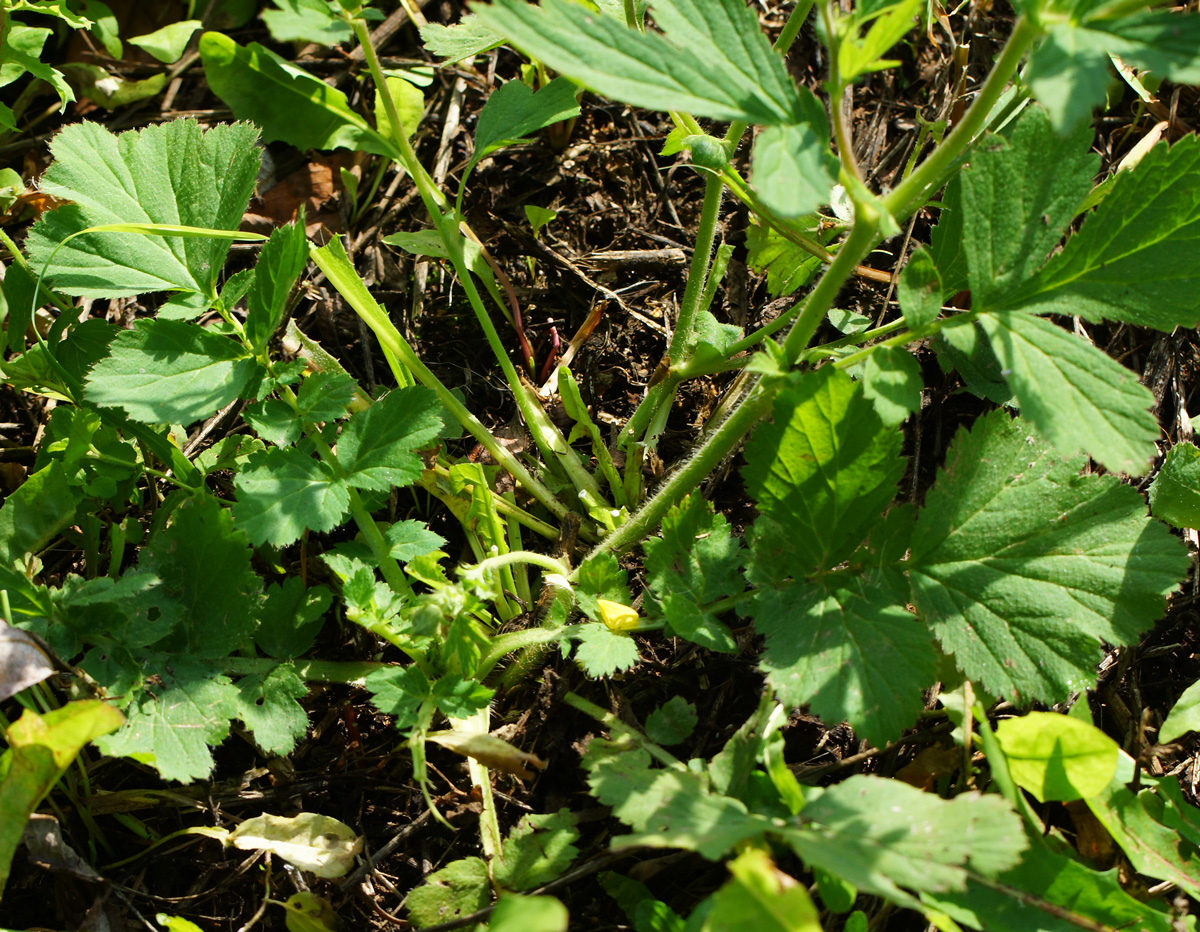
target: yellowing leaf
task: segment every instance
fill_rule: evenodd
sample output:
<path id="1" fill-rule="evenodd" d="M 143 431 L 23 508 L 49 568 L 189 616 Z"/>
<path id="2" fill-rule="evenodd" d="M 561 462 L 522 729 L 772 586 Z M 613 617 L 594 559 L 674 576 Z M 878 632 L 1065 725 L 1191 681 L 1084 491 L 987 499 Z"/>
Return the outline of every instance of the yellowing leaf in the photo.
<path id="1" fill-rule="evenodd" d="M 536 755 L 519 750 L 500 738 L 492 734 L 445 731 L 428 734 L 427 739 L 458 754 L 473 758 L 491 769 L 514 775 L 522 779 L 531 779 L 534 774 L 528 769 L 527 764 L 543 770 L 547 764 Z"/>
<path id="2" fill-rule="evenodd" d="M 298 868 L 310 871 L 320 878 L 335 878 L 345 875 L 353 865 L 355 856 L 362 848 L 362 839 L 348 826 L 334 818 L 314 813 L 302 813 L 290 819 L 267 814 L 243 822 L 230 836 L 227 843 L 241 849 L 271 851 Z"/>

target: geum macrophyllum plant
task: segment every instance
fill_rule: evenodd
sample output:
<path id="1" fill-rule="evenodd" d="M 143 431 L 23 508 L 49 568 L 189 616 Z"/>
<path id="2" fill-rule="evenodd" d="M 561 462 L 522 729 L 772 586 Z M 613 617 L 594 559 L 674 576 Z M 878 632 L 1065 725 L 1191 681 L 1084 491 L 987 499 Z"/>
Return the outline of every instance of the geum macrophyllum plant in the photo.
<path id="1" fill-rule="evenodd" d="M 1104 96 L 1108 52 L 1176 81 L 1200 77 L 1200 17 L 1113 4 L 1021 4 L 1011 36 L 965 114 L 890 192 L 870 191 L 853 157 L 852 126 L 791 79 L 782 60 L 812 7 L 801 3 L 773 47 L 742 0 L 661 0 L 648 27 L 642 5 L 495 2 L 430 41 L 462 58 L 506 41 L 560 76 L 535 91 L 514 80 L 494 91 L 479 116 L 475 153 L 452 200 L 420 163 L 410 138 L 422 111 L 412 88 L 383 75 L 358 4 L 311 5 L 317 18 L 358 39 L 378 93 L 373 126 L 337 91 L 259 47 L 208 32 L 199 44 L 210 84 L 245 122 L 205 130 L 186 120 L 117 136 L 89 123 L 59 133 L 43 189 L 72 203 L 39 220 L 7 271 L 9 384 L 60 400 L 29 479 L 0 509 L 10 621 L 39 635 L 127 719 L 98 745 L 187 782 L 212 773 L 212 750 L 239 720 L 264 753 L 286 754 L 305 731 L 305 681 L 359 682 L 406 736 L 423 792 L 426 738 L 463 750 L 483 796 L 482 853 L 439 870 L 408 900 L 412 920 L 425 926 L 486 908 L 501 890 L 492 928 L 538 915 L 547 928 L 566 928 L 561 903 L 532 895 L 570 865 L 577 835 L 570 812 L 532 817 L 502 838 L 487 767 L 522 773 L 531 761 L 486 733 L 505 657 L 574 641 L 574 658 L 595 678 L 637 665 L 636 631 L 660 630 L 720 653 L 740 649 L 724 618 L 736 610 L 763 637 L 761 706 L 713 760 L 680 761 L 662 747 L 686 740 L 696 712 L 672 699 L 637 732 L 577 695 L 568 700 L 610 728 L 584 755 L 592 792 L 635 832 L 615 843 L 684 847 L 729 863 L 731 879 L 684 922 L 625 877 L 603 882 L 631 915 L 650 907 L 672 928 L 745 928 L 761 910 L 781 929 L 819 927 L 810 894 L 773 863 L 786 850 L 814 872 L 826 910 L 848 912 L 861 892 L 924 913 L 934 925 L 1024 929 L 1034 922 L 1169 929 L 1172 917 L 1079 862 L 1020 795 L 1086 800 L 1128 853 L 1198 822 L 1166 783 L 1130 791 L 1134 763 L 1057 715 L 1029 735 L 993 731 L 980 697 L 1059 704 L 1093 683 L 1101 644 L 1135 644 L 1188 569 L 1185 549 L 1115 474 L 1144 475 L 1156 452 L 1151 397 L 1128 370 L 1051 320 L 1056 314 L 1170 330 L 1200 321 L 1190 247 L 1200 220 L 1196 138 L 1154 148 L 1137 167 L 1098 187 L 1086 116 Z M 555 381 L 576 429 L 564 438 L 510 357 L 484 294 L 521 336 L 520 315 L 462 209 L 469 170 L 496 148 L 579 113 L 574 83 L 637 106 L 672 112 L 670 151 L 687 151 L 705 178 L 703 209 L 681 310 L 654 383 L 608 450 L 566 366 Z M 339 240 L 313 248 L 299 223 L 275 231 L 252 268 L 221 279 L 227 252 L 253 188 L 259 136 L 307 147 L 354 147 L 394 161 L 414 180 L 434 231 L 397 231 L 392 242 L 450 261 L 535 442 L 527 460 L 511 454 L 405 341 L 359 277 Z M 966 761 L 977 730 L 998 794 L 979 794 L 970 768 L 940 796 L 867 775 L 824 789 L 800 785 L 782 757 L 786 710 L 801 705 L 881 746 L 915 724 L 936 681 L 959 722 Z M 976 392 L 1006 404 L 959 432 L 923 505 L 896 501 L 905 420 L 920 409 L 921 370 L 906 347 L 924 342 Z M 813 345 L 843 285 L 871 251 L 941 192 L 939 223 L 899 275 L 900 319 Z M 375 333 L 398 387 L 374 399 L 289 319 L 309 259 Z M 725 191 L 751 208 L 753 258 L 782 292 L 816 281 L 791 310 L 750 334 L 718 320 L 710 309 L 731 251 L 715 243 Z M 919 2 L 841 10 L 828 2 L 815 10 L 834 102 L 910 30 Z M 683 380 L 742 369 L 691 453 L 647 498 L 641 472 Z M 476 563 L 449 571 L 442 539 L 419 520 L 379 520 L 392 489 L 419 484 L 458 515 Z M 335 597 L 342 615 L 398 650 L 398 663 L 306 659 Z M 743 540 L 694 489 L 746 439 L 743 477 L 758 514 Z M 256 549 L 272 563 L 299 540 L 319 549 L 338 592 L 295 575 L 266 584 L 250 563 Z M 167 291 L 170 299 L 129 329 L 88 318 L 61 297 L 115 298 Z M 41 582 L 39 554 L 71 524 L 84 527 L 84 574 Z M 514 477 L 523 497 L 497 490 L 494 469 L 451 459 L 443 442 L 468 432 Z M 179 438 L 233 404 L 251 430 L 202 449 Z M 1198 891 L 1196 866 L 1177 845 L 1171 858 L 1136 860 L 1137 869 Z M 528 543 L 574 526 L 592 548 L 577 566 Z M 851 207 L 838 239 L 811 231 L 838 183 Z M 59 309 L 50 334 L 28 346 L 25 327 L 40 295 Z M 1045 786 L 1074 746 L 1087 746 L 1097 769 Z M 645 565 L 640 617 L 619 556 L 640 545 Z M 741 176 L 734 158 L 752 124 L 751 177 Z M 538 601 L 541 624 L 497 632 Z M 313 537 L 350 522 L 357 536 L 336 544 Z M 945 298 L 969 290 L 969 310 L 946 310 Z M 724 135 L 709 135 L 696 118 L 728 122 Z M 149 527 L 128 520 L 153 501 Z M 573 443 L 589 444 L 595 474 Z M 1110 474 L 1082 473 L 1089 457 Z M 525 342 L 519 364 L 537 368 Z"/>

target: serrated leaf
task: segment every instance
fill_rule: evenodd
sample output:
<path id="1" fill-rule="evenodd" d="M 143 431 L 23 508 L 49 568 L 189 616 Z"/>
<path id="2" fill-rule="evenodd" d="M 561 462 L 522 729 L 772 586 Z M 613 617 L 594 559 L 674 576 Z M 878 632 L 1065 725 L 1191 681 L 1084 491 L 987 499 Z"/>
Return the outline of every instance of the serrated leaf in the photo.
<path id="1" fill-rule="evenodd" d="M 255 641 L 264 653 L 280 659 L 288 659 L 300 656 L 311 647 L 322 625 L 323 616 L 332 602 L 332 593 L 324 586 L 306 587 L 301 577 L 292 577 L 281 583 L 271 583 L 264 594 L 264 599 L 259 612 L 259 624 L 255 634 Z"/>
<path id="2" fill-rule="evenodd" d="M 292 223 L 277 228 L 263 246 L 253 272 L 253 281 L 247 292 L 246 337 L 257 350 L 265 345 L 282 322 L 292 289 L 308 262 L 308 245 L 302 224 Z"/>
<path id="3" fill-rule="evenodd" d="M 1175 588 L 1188 566 L 1183 547 L 1164 526 L 1146 517 L 1142 496 L 1112 476 L 1079 476 L 1079 459 L 1061 460 L 1021 421 L 995 411 L 956 437 L 913 531 L 908 567 L 917 611 L 969 679 L 980 681 L 988 692 L 1022 703 L 1034 698 L 1055 703 L 1094 680 L 1094 664 L 1100 660 L 1100 642 L 1130 644 L 1161 615 L 1164 597 Z"/>
<path id="4" fill-rule="evenodd" d="M 219 744 L 228 736 L 231 718 L 237 714 L 239 703 L 236 689 L 227 677 L 185 657 L 177 657 L 157 675 L 162 682 L 144 686 L 138 698 L 126 708 L 127 722 L 118 732 L 96 741 L 102 752 L 114 757 L 129 756 L 155 767 L 164 780 L 190 782 L 208 778 L 214 766 L 210 748 Z"/>
<path id="5" fill-rule="evenodd" d="M 441 712 L 451 719 L 463 719 L 488 706 L 494 696 L 494 691 L 476 680 L 453 674 L 448 674 L 439 678 L 433 685 L 432 696 Z"/>
<path id="6" fill-rule="evenodd" d="M 554 880 L 566 870 L 579 853 L 573 842 L 578 840 L 579 834 L 575 827 L 575 816 L 565 807 L 554 813 L 542 815 L 533 814 L 525 815 L 512 830 L 504 842 L 501 857 L 492 865 L 495 882 L 505 889 L 516 891 L 529 890 Z"/>
<path id="7" fill-rule="evenodd" d="M 592 677 L 608 676 L 632 668 L 640 660 L 636 643 L 628 633 L 612 631 L 606 624 L 586 623 L 571 629 L 577 641 L 574 659 Z"/>
<path id="8" fill-rule="evenodd" d="M 1093 871 L 1070 856 L 1052 851 L 1043 843 L 1034 843 L 1024 854 L 1020 864 L 996 877 L 997 886 L 987 886 L 972 878 L 963 892 L 923 893 L 921 898 L 924 903 L 944 912 L 959 923 L 972 928 L 986 928 L 995 932 L 1077 932 L 1087 920 L 1115 929 L 1129 928 L 1153 932 L 1171 932 L 1175 929 L 1170 915 L 1134 898 L 1123 890 L 1117 867 L 1105 872 Z"/>
<path id="9" fill-rule="evenodd" d="M 1159 730 L 1158 743 L 1169 744 L 1191 731 L 1200 731 L 1200 682 L 1196 682 L 1187 688 L 1174 705 Z"/>
<path id="10" fill-rule="evenodd" d="M 1200 235 L 1200 138 L 1186 137 L 1169 148 L 1156 145 L 1133 170 L 1121 173 L 1105 199 L 1058 255 L 1052 258 L 1037 275 L 1006 297 L 997 307 L 1018 308 L 1036 313 L 1076 315 L 1089 320 L 1120 320 L 1169 332 L 1177 326 L 1192 327 L 1200 320 L 1200 275 L 1191 259 Z"/>
<path id="11" fill-rule="evenodd" d="M 279 42 L 314 43 L 327 46 L 334 46 L 353 38 L 353 31 L 349 24 L 336 17 L 331 9 L 331 4 L 323 0 L 274 0 L 276 9 L 267 9 L 262 12 L 261 17 L 274 39 Z"/>
<path id="12" fill-rule="evenodd" d="M 393 146 L 348 105 L 346 95 L 255 42 L 243 47 L 224 35 L 211 31 L 203 34 L 199 46 L 207 80 L 214 93 L 228 104 L 238 118 L 251 120 L 262 128 L 263 142 L 284 141 L 302 150 L 344 148 L 394 156 Z"/>
<path id="13" fill-rule="evenodd" d="M 914 724 L 923 706 L 923 691 L 938 679 L 938 659 L 927 629 L 913 617 L 885 586 L 868 582 L 861 594 L 850 588 L 797 585 L 785 589 L 760 591 L 752 607 L 756 630 L 767 639 L 760 666 L 781 701 L 794 708 L 806 704 L 829 725 L 847 720 L 858 734 L 880 747 Z"/>
<path id="14" fill-rule="evenodd" d="M 1043 108 L 1028 106 L 1007 136 L 987 136 L 972 152 L 970 165 L 961 172 L 964 246 L 968 264 L 972 306 L 980 311 L 1004 303 L 1006 296 L 1032 276 L 1043 265 L 1090 190 L 1100 159 L 1089 151 L 1093 135 L 1090 126 L 1082 125 L 1065 138 L 1055 132 Z"/>
<path id="15" fill-rule="evenodd" d="M 262 439 L 276 446 L 290 446 L 302 436 L 303 424 L 292 405 L 280 398 L 267 398 L 260 402 L 245 406 L 242 411 L 242 417 L 248 426 Z"/>
<path id="16" fill-rule="evenodd" d="M 822 266 L 821 260 L 783 237 L 772 228 L 764 224 L 755 222 L 750 224 L 747 234 L 747 264 L 757 272 L 767 272 L 767 290 L 773 298 L 792 293 L 807 284 Z M 829 231 L 821 232 L 817 218 L 813 218 L 814 229 L 807 234 L 824 246 L 833 234 Z"/>
<path id="17" fill-rule="evenodd" d="M 395 727 L 404 733 L 417 724 L 420 707 L 431 694 L 431 685 L 428 679 L 416 665 L 404 668 L 387 667 L 368 674 L 365 680 L 365 686 L 372 694 L 373 702 L 378 709 L 385 714 L 393 716 Z"/>
<path id="18" fill-rule="evenodd" d="M 30 231 L 26 247 L 36 269 L 52 258 L 49 274 L 55 288 L 70 294 L 94 298 L 131 296 L 150 292 L 179 290 L 216 296 L 216 284 L 230 246 L 230 239 L 109 233 L 86 233 L 57 248 L 69 236 L 91 226 L 120 223 L 158 223 L 236 232 L 252 192 L 260 163 L 256 128 L 248 123 L 218 125 L 204 132 L 194 120 L 179 120 L 115 136 L 95 122 L 72 123 L 54 138 L 51 148 L 55 161 L 42 177 L 41 190 L 74 203 L 44 215 Z"/>
<path id="19" fill-rule="evenodd" d="M 5 31 L 0 46 L 0 86 L 13 82 L 27 72 L 50 85 L 58 95 L 60 103 L 59 112 L 64 111 L 68 102 L 75 101 L 75 95 L 61 72 L 40 60 L 46 38 L 52 33 L 50 29 L 26 26 L 13 21 Z M 67 13 L 62 17 L 74 19 L 73 25 L 79 25 L 79 18 Z M 16 128 L 10 109 L 8 123 Z M 38 12 L 52 12 L 47 10 Z M 57 11 L 53 15 L 59 15 Z"/>
<path id="20" fill-rule="evenodd" d="M 886 5 L 872 5 L 850 17 L 843 35 L 837 45 L 839 74 L 843 80 L 850 81 L 859 75 L 896 66 L 898 61 L 881 59 L 883 55 L 914 27 L 914 20 L 921 7 L 920 0 L 900 0 Z M 862 38 L 857 35 L 863 21 L 871 24 Z"/>
<path id="21" fill-rule="evenodd" d="M 962 202 L 962 182 L 957 172 L 947 184 L 943 194 L 938 223 L 930 233 L 930 256 L 942 281 L 942 291 L 938 298 L 950 296 L 968 288 L 966 255 L 963 247 L 964 235 L 964 214 Z"/>
<path id="22" fill-rule="evenodd" d="M 409 893 L 406 904 L 412 922 L 418 928 L 450 922 L 483 909 L 490 903 L 491 887 L 487 864 L 479 858 L 470 857 L 453 862 L 426 877 L 424 883 Z"/>
<path id="23" fill-rule="evenodd" d="M 645 541 L 647 582 L 661 604 L 663 615 L 674 632 L 688 639 L 714 649 L 730 652 L 736 650 L 736 645 L 728 631 L 704 606 L 727 596 L 742 592 L 745 587 L 740 571 L 741 547 L 723 516 L 715 514 L 711 506 L 699 495 L 691 495 L 679 505 L 672 508 L 663 519 L 661 536 Z"/>
<path id="24" fill-rule="evenodd" d="M 837 176 L 838 162 L 829 149 L 827 133 L 823 133 L 824 113 L 822 108 L 819 113 L 819 121 L 766 127 L 756 137 L 753 148 L 751 179 L 763 203 L 782 217 L 793 219 L 810 213 L 829 201 L 831 191 Z M 811 109 L 806 98 L 805 109 Z"/>
<path id="25" fill-rule="evenodd" d="M 492 92 L 479 114 L 475 138 L 475 150 L 468 165 L 467 172 L 483 158 L 503 147 L 515 143 L 523 137 L 552 124 L 578 116 L 580 112 L 574 83 L 560 76 L 535 93 L 520 80 L 510 80 Z"/>
<path id="26" fill-rule="evenodd" d="M 779 395 L 774 406 L 773 420 L 759 427 L 749 445 L 743 474 L 761 515 L 756 525 L 767 520 L 787 529 L 793 571 L 797 576 L 832 568 L 849 556 L 892 498 L 905 465 L 899 454 L 902 438 L 899 431 L 884 428 L 873 407 L 850 377 L 830 366 L 798 375 Z"/>
<path id="27" fill-rule="evenodd" d="M 663 0 L 654 15 L 669 37 L 633 31 L 615 19 L 597 15 L 583 7 L 561 0 L 550 0 L 539 7 L 512 0 L 499 0 L 474 10 L 482 23 L 549 67 L 609 97 L 652 110 L 684 110 L 699 116 L 764 124 L 799 123 L 803 118 L 795 85 L 759 27 L 756 15 L 738 0 L 699 3 L 695 0 Z"/>
<path id="28" fill-rule="evenodd" d="M 941 313 L 944 288 L 938 268 L 930 253 L 922 246 L 918 246 L 904 267 L 897 283 L 897 294 L 906 326 L 918 333 L 936 320 Z"/>
<path id="29" fill-rule="evenodd" d="M 481 23 L 474 14 L 466 14 L 457 24 L 448 26 L 434 23 L 426 23 L 420 27 L 419 32 L 426 50 L 435 57 L 443 59 L 443 65 L 456 64 L 503 44 L 505 38 L 493 32 Z"/>
<path id="30" fill-rule="evenodd" d="M 884 897 L 900 905 L 919 907 L 915 898 L 900 888 L 923 892 L 963 890 L 970 871 L 989 877 L 1015 866 L 1028 844 L 1020 820 L 1003 798 L 970 792 L 947 801 L 896 780 L 867 776 L 854 776 L 825 790 L 799 813 L 805 827 L 784 833 L 795 852 L 810 866 L 822 869 L 862 890 Z"/>
<path id="31" fill-rule="evenodd" d="M 623 605 L 629 605 L 633 600 L 628 587 L 627 574 L 613 554 L 605 552 L 583 563 L 579 568 L 576 586 L 576 596 L 580 609 L 594 621 L 602 620 L 603 615 L 598 604 L 600 598 Z"/>
<path id="32" fill-rule="evenodd" d="M 1148 495 L 1151 511 L 1156 517 L 1180 528 L 1200 528 L 1200 450 L 1192 442 L 1183 442 L 1175 445 L 1169 450 L 1159 471 L 1150 487 Z"/>
<path id="33" fill-rule="evenodd" d="M 138 320 L 132 330 L 121 331 L 110 345 L 110 353 L 93 367 L 85 382 L 87 399 L 96 405 L 122 408 L 131 419 L 145 423 L 190 424 L 207 417 L 238 397 L 263 370 L 239 343 L 187 322 L 168 320 Z"/>
<path id="34" fill-rule="evenodd" d="M 251 566 L 252 552 L 244 534 L 234 527 L 229 511 L 213 498 L 207 496 L 191 498 L 173 512 L 172 523 L 153 537 L 139 558 L 139 570 L 157 575 L 163 596 L 174 604 L 182 625 L 156 644 L 158 648 L 207 659 L 225 657 L 247 643 L 256 625 L 255 608 L 262 582 Z"/>
<path id="35" fill-rule="evenodd" d="M 281 664 L 265 674 L 252 674 L 236 682 L 239 706 L 236 715 L 253 733 L 254 741 L 262 751 L 270 755 L 285 755 L 291 752 L 297 741 L 307 733 L 308 721 L 306 712 L 297 701 L 307 695 L 308 689 L 291 664 Z"/>
<path id="36" fill-rule="evenodd" d="M 335 478 L 326 466 L 301 447 L 273 449 L 251 455 L 235 479 L 238 501 L 232 508 L 236 524 L 256 546 L 267 542 L 283 547 L 297 540 L 305 530 L 329 531 L 343 521 L 349 506 L 349 494 L 345 481 Z"/>
<path id="37" fill-rule="evenodd" d="M 884 425 L 888 427 L 894 427 L 904 422 L 910 414 L 920 411 L 924 382 L 919 362 L 903 347 L 876 346 L 863 363 L 859 373 L 865 397 L 870 400 Z"/>
<path id="38" fill-rule="evenodd" d="M 1087 342 L 1050 321 L 1019 312 L 980 315 L 976 323 L 986 337 L 1024 416 L 1064 456 L 1084 452 L 1111 470 L 1142 476 L 1156 453 L 1155 441 L 1160 430 L 1151 410 L 1153 396 L 1138 380 L 1136 375 Z"/>
<path id="39" fill-rule="evenodd" d="M 667 746 L 679 744 L 691 735 L 699 719 L 694 706 L 680 696 L 674 696 L 647 717 L 645 728 L 646 734 L 652 741 Z"/>
<path id="40" fill-rule="evenodd" d="M 1012 778 L 1018 785 L 1032 793 L 1039 802 L 1077 800 L 1102 792 L 1112 779 L 1117 769 L 1119 748 L 1113 740 L 1089 723 L 1064 715 L 1034 711 L 1024 716 L 1005 719 L 996 727 L 996 738 L 1004 754 Z"/>
<path id="41" fill-rule="evenodd" d="M 423 465 L 416 452 L 435 438 L 442 427 L 441 406 L 433 392 L 420 386 L 394 390 L 365 410 L 354 415 L 344 427 L 337 446 L 337 458 L 346 473 L 346 481 L 354 487 L 386 491 L 411 484 L 420 477 Z"/>
<path id="42" fill-rule="evenodd" d="M 418 557 L 433 553 L 446 543 L 446 539 L 428 529 L 423 522 L 416 520 L 408 520 L 394 523 L 387 528 L 384 535 L 390 549 L 390 555 L 397 560 L 406 563 Z"/>

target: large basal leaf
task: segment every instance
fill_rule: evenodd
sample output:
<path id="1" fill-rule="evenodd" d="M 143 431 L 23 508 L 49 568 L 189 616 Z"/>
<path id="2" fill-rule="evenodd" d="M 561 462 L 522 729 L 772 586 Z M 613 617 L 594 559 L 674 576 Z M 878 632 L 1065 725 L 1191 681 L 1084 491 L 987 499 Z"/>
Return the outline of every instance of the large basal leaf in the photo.
<path id="1" fill-rule="evenodd" d="M 208 778 L 214 766 L 210 748 L 219 744 L 228 736 L 231 718 L 239 711 L 238 693 L 228 678 L 193 660 L 180 656 L 159 672 L 154 681 L 139 688 L 133 701 L 125 710 L 128 721 L 118 732 L 95 742 L 109 757 L 129 756 L 155 767 L 164 779 L 188 782 Z"/>
<path id="2" fill-rule="evenodd" d="M 209 31 L 200 38 L 199 49 L 209 84 L 216 95 L 228 104 L 238 118 L 252 120 L 261 127 L 264 141 L 284 141 L 302 150 L 345 148 L 389 156 L 395 155 L 392 145 L 350 107 L 343 93 L 256 43 L 243 47 L 220 33 Z"/>
<path id="3" fill-rule="evenodd" d="M 948 801 L 895 780 L 866 776 L 855 776 L 822 792 L 799 813 L 805 827 L 786 831 L 785 837 L 799 856 L 811 867 L 822 869 L 864 891 L 885 897 L 901 905 L 916 906 L 918 902 L 903 889 L 934 892 L 962 890 L 968 881 L 968 871 L 991 877 L 1016 865 L 1027 843 L 1020 820 L 1002 797 L 967 793 Z"/>
<path id="4" fill-rule="evenodd" d="M 492 4 L 473 8 L 480 22 L 554 70 L 616 100 L 654 110 L 684 110 L 700 116 L 765 124 L 800 123 L 803 118 L 799 96 L 781 58 L 774 54 L 753 13 L 741 0 L 663 0 L 655 9 L 656 18 L 667 33 L 667 40 L 657 33 L 640 34 L 612 18 L 601 16 L 565 0 L 547 0 L 538 7 L 519 0 L 496 0 Z"/>
<path id="5" fill-rule="evenodd" d="M 96 405 L 122 408 L 131 419 L 145 423 L 190 424 L 209 416 L 237 397 L 263 369 L 238 342 L 188 322 L 168 320 L 140 320 L 130 330 L 122 331 L 112 342 L 109 355 L 95 364 L 85 382 L 87 399 Z"/>
<path id="6" fill-rule="evenodd" d="M 33 266 L 39 269 L 53 255 L 49 273 L 55 287 L 67 293 L 94 298 L 127 296 L 172 289 L 213 296 L 231 242 L 226 239 L 110 233 L 83 234 L 54 252 L 69 235 L 95 225 L 122 223 L 158 223 L 236 232 L 250 198 L 260 164 L 256 127 L 247 123 L 219 125 L 205 131 L 193 120 L 179 120 L 115 136 L 97 123 L 85 122 L 68 125 L 50 144 L 55 161 L 42 177 L 41 190 L 74 203 L 46 214 L 30 231 L 27 247 Z"/>
<path id="7" fill-rule="evenodd" d="M 760 666 L 782 702 L 794 707 L 806 704 L 828 724 L 847 721 L 861 737 L 880 747 L 914 724 L 923 706 L 923 691 L 937 679 L 937 658 L 929 632 L 883 584 L 858 587 L 848 578 L 846 588 L 799 584 L 779 590 L 767 589 L 758 593 L 752 608 L 756 630 L 767 639 Z"/>
<path id="8" fill-rule="evenodd" d="M 1084 452 L 1109 469 L 1135 475 L 1144 475 L 1156 453 L 1155 441 L 1160 430 L 1150 409 L 1154 399 L 1135 374 L 1086 341 L 1045 319 L 1017 311 L 981 315 L 978 321 L 1025 418 L 1064 456 Z"/>
<path id="9" fill-rule="evenodd" d="M 780 530 L 770 536 L 786 551 L 772 560 L 763 547 L 756 551 L 760 572 L 772 572 L 770 566 L 787 566 L 787 575 L 800 576 L 833 568 L 858 546 L 893 496 L 905 462 L 898 456 L 903 436 L 898 430 L 885 428 L 859 385 L 832 366 L 798 375 L 775 401 L 772 421 L 759 427 L 747 448 L 744 478 L 762 516 L 755 526 L 772 521 Z"/>
<path id="10" fill-rule="evenodd" d="M 1194 260 L 1200 239 L 1200 137 L 1188 136 L 1171 146 L 1156 145 L 1134 169 L 1120 174 L 1108 195 L 1078 233 L 1069 239 L 1061 253 L 1050 260 L 1035 277 L 1004 298 L 1001 306 L 1037 312 L 1080 316 L 1090 320 L 1118 320 L 1171 332 L 1176 326 L 1193 327 L 1200 319 L 1200 268 Z M 1200 19 L 1190 15 L 1179 19 Z"/>
<path id="11" fill-rule="evenodd" d="M 983 310 L 1003 300 L 1006 294 L 1030 277 L 1044 264 L 1089 191 L 1100 160 L 1090 152 L 1092 129 L 1084 124 L 1066 138 L 1055 133 L 1043 108 L 1032 106 L 1027 108 L 1008 136 L 990 136 L 973 151 L 969 166 L 961 172 L 964 245 L 968 262 L 972 307 Z"/>
<path id="12" fill-rule="evenodd" d="M 980 681 L 989 692 L 1023 703 L 1030 700 L 1059 701 L 1093 681 L 1101 643 L 1131 644 L 1161 615 L 1164 597 L 1176 587 L 1189 566 L 1184 548 L 1163 525 L 1146 517 L 1142 496 L 1112 476 L 1079 476 L 1080 459 L 1061 459 L 1020 421 L 994 411 L 957 436 L 914 529 L 908 563 L 914 605 L 969 679 Z"/>

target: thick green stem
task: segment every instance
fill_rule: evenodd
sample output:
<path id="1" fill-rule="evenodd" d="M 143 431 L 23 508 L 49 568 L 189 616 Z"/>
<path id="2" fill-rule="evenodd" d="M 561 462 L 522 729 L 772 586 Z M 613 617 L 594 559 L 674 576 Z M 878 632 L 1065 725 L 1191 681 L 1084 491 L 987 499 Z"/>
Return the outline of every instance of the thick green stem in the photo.
<path id="1" fill-rule="evenodd" d="M 971 106 L 957 125 L 921 164 L 905 180 L 883 199 L 883 209 L 898 219 L 905 219 L 922 205 L 949 177 L 962 153 L 984 128 L 991 112 L 1018 67 L 1023 56 L 1040 34 L 1040 29 L 1023 15 L 1016 20 L 1013 31 Z"/>
<path id="2" fill-rule="evenodd" d="M 773 49 L 782 56 L 786 55 L 798 35 L 816 0 L 799 0 L 790 14 L 779 36 L 774 44 Z"/>
<path id="3" fill-rule="evenodd" d="M 560 561 L 541 553 L 530 551 L 514 551 L 490 557 L 480 562 L 470 569 L 479 572 L 486 572 L 518 564 L 535 565 L 554 573 L 566 576 L 568 568 Z"/>

